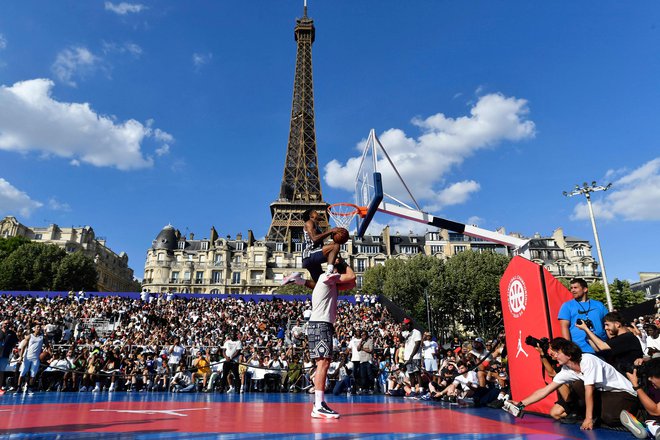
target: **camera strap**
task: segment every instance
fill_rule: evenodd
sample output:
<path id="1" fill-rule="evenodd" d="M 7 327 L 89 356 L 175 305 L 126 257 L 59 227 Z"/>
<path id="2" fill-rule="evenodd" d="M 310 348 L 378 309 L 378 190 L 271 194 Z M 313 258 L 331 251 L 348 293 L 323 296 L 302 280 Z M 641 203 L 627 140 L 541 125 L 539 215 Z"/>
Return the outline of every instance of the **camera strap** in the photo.
<path id="1" fill-rule="evenodd" d="M 590 299 L 587 300 L 588 304 L 588 309 L 585 311 L 584 307 L 582 306 L 581 302 L 576 299 L 575 300 L 578 305 L 580 309 L 580 312 L 577 313 L 582 314 L 584 314 L 587 320 L 589 316 L 588 315 L 591 310 L 591 304 Z"/>

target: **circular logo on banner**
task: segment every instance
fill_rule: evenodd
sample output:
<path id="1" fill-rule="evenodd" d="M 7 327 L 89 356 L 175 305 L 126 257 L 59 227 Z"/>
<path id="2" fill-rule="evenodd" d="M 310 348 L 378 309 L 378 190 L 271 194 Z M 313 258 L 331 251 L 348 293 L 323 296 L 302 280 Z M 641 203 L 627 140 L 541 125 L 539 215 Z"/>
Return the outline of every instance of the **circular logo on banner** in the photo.
<path id="1" fill-rule="evenodd" d="M 508 297 L 508 306 L 511 313 L 514 318 L 517 318 L 521 316 L 525 310 L 527 303 L 527 290 L 523 279 L 519 276 L 514 276 L 509 282 L 507 291 Z"/>

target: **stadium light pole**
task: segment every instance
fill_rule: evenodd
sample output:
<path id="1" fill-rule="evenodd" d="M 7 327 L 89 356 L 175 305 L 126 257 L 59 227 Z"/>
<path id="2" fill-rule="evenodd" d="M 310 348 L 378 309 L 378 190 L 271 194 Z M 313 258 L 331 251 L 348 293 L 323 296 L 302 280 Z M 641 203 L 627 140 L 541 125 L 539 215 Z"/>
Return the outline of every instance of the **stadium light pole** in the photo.
<path id="1" fill-rule="evenodd" d="M 569 192 L 564 191 L 563 195 L 567 197 L 572 197 L 578 195 L 584 195 L 586 198 L 597 249 L 598 257 L 600 261 L 603 280 L 608 307 L 608 311 L 613 311 L 613 306 L 606 274 L 605 265 L 602 254 L 593 211 L 590 193 L 598 191 L 606 191 L 613 185 L 610 183 L 606 186 L 598 186 L 594 180 L 590 186 L 585 182 L 582 187 L 576 185 L 573 191 Z"/>

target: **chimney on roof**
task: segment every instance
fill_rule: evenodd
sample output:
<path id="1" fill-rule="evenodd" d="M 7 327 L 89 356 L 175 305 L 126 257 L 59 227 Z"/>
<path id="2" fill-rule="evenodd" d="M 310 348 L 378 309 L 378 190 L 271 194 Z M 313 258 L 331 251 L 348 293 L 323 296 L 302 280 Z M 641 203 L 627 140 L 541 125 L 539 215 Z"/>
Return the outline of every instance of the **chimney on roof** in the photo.
<path id="1" fill-rule="evenodd" d="M 189 237 L 190 240 L 194 240 L 194 233 L 192 232 L 191 231 L 189 235 L 190 239 Z"/>

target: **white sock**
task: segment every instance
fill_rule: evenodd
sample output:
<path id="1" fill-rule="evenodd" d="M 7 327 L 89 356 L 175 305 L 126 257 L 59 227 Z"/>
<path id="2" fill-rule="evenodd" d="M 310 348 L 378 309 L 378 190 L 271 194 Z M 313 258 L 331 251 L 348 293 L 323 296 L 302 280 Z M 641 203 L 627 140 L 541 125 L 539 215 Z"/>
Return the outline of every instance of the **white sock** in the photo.
<path id="1" fill-rule="evenodd" d="M 315 406 L 316 408 L 320 408 L 321 406 L 321 404 L 324 400 L 324 391 L 320 390 L 315 390 Z"/>
<path id="2" fill-rule="evenodd" d="M 328 264 L 326 273 L 328 274 L 332 274 L 334 270 L 334 265 L 332 264 Z"/>

